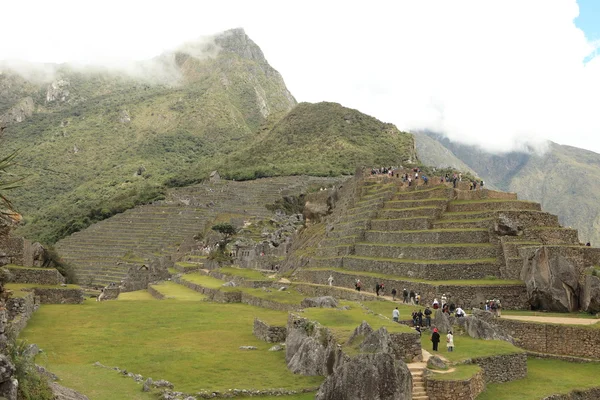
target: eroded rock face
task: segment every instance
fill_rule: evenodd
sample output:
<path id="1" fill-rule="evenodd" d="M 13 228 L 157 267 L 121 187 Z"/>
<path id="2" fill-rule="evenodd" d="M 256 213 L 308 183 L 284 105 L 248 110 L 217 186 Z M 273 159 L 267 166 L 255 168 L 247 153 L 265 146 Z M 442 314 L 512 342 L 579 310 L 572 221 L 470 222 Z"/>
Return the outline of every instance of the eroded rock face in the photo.
<path id="1" fill-rule="evenodd" d="M 73 390 L 74 389 L 67 388 L 56 383 L 55 382 L 50 383 L 50 387 L 54 396 L 54 400 L 89 400 L 88 397 Z"/>
<path id="2" fill-rule="evenodd" d="M 535 309 L 542 309 L 550 311 L 570 312 L 579 310 L 579 274 L 576 264 L 557 251 L 553 251 L 545 247 L 540 247 L 525 262 L 520 278 L 525 282 L 530 304 Z"/>
<path id="3" fill-rule="evenodd" d="M 452 328 L 454 317 L 450 317 L 446 314 L 439 310 L 435 310 L 433 316 L 431 324 L 433 328 L 437 328 L 440 333 L 446 333 L 452 329 Z"/>
<path id="4" fill-rule="evenodd" d="M 329 376 L 321 386 L 315 398 L 317 400 L 410 400 L 412 396 L 412 377 L 405 363 L 395 360 L 391 354 L 383 353 L 361 354 L 346 362 L 335 370 L 333 374 Z"/>
<path id="5" fill-rule="evenodd" d="M 446 363 L 439 357 L 437 356 L 431 356 L 427 362 L 427 366 L 439 369 L 446 369 L 447 367 Z"/>
<path id="6" fill-rule="evenodd" d="M 368 335 L 372 333 L 373 331 L 372 327 L 365 321 L 363 321 L 354 331 L 350 337 L 348 341 L 349 344 L 352 344 L 358 337 L 362 337 L 364 339 Z"/>
<path id="7" fill-rule="evenodd" d="M 392 344 L 390 338 L 390 336 L 385 327 L 382 327 L 376 331 L 372 332 L 366 336 L 364 340 L 360 346 L 361 351 L 368 353 L 375 353 L 377 352 L 390 353 L 393 351 L 391 350 Z"/>
<path id="8" fill-rule="evenodd" d="M 500 214 L 495 222 L 494 229 L 494 233 L 500 236 L 519 236 L 523 234 L 523 228 L 520 226 L 518 221 L 510 218 L 507 214 Z"/>
<path id="9" fill-rule="evenodd" d="M 466 316 L 461 318 L 457 318 L 456 321 L 467 333 L 470 336 L 477 339 L 492 340 L 503 340 L 514 344 L 514 339 L 493 323 L 493 319 L 495 318 L 491 312 L 482 310 L 474 309 L 472 315 Z"/>
<path id="10" fill-rule="evenodd" d="M 585 275 L 581 299 L 581 308 L 586 311 L 592 313 L 600 313 L 600 278 L 595 276 Z"/>
<path id="11" fill-rule="evenodd" d="M 331 296 L 321 296 L 323 297 L 307 298 L 303 299 L 301 303 L 301 307 L 306 308 L 312 307 L 323 308 L 337 308 L 338 304 L 337 300 Z"/>

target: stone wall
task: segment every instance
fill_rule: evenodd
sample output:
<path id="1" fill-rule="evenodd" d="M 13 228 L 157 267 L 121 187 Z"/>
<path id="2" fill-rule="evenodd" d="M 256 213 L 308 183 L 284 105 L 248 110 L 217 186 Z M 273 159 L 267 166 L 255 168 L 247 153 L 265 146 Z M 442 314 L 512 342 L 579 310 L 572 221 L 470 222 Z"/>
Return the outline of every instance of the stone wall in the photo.
<path id="1" fill-rule="evenodd" d="M 359 278 L 362 283 L 362 291 L 373 293 L 377 282 L 384 283 L 388 295 L 393 287 L 400 291 L 404 288 L 415 291 L 421 295 L 422 304 L 431 304 L 435 298 L 440 298 L 443 292 L 449 297 L 449 301 L 466 308 L 477 307 L 488 298 L 500 298 L 504 309 L 529 309 L 526 290 L 524 285 L 491 285 L 487 286 L 479 285 L 436 285 L 434 281 L 427 283 L 404 281 L 400 279 L 394 280 L 351 274 L 328 270 L 302 270 L 295 275 L 299 280 L 309 282 L 326 282 L 328 277 L 332 275 L 334 279 L 334 285 L 349 288 L 354 288 L 355 279 Z M 324 286 L 320 289 L 311 285 L 312 290 L 318 291 L 324 295 L 328 294 L 337 297 L 350 300 L 364 300 L 363 294 L 342 289 L 343 293 L 337 292 L 335 287 Z M 298 285 L 298 290 L 304 293 L 304 286 Z"/>
<path id="2" fill-rule="evenodd" d="M 227 291 L 218 289 L 208 288 L 202 286 L 185 280 L 176 276 L 171 279 L 177 283 L 203 294 L 207 296 L 209 300 L 216 302 L 225 303 L 237 303 L 241 302 L 242 297 L 242 293 L 239 291 Z"/>
<path id="3" fill-rule="evenodd" d="M 438 380 L 429 375 L 424 376 L 427 394 L 430 400 L 454 400 L 458 399 L 465 400 L 474 400 L 479 394 L 485 390 L 485 384 L 482 371 L 478 371 L 477 373 L 467 380 Z"/>
<path id="4" fill-rule="evenodd" d="M 482 368 L 484 379 L 486 383 L 495 383 L 508 382 L 525 378 L 527 375 L 527 354 L 525 352 L 520 353 L 501 355 L 496 355 L 488 357 L 475 358 L 470 361 L 476 364 Z"/>
<path id="5" fill-rule="evenodd" d="M 417 245 L 409 246 L 378 245 L 374 244 L 355 244 L 355 251 L 356 255 L 368 257 L 391 258 L 401 260 L 402 258 L 411 259 L 435 259 L 444 260 L 474 258 L 474 259 L 489 258 L 493 258 L 497 257 L 500 251 L 500 247 L 488 246 L 421 246 Z"/>
<path id="6" fill-rule="evenodd" d="M 148 285 L 147 291 L 151 294 L 151 296 L 159 300 L 164 300 L 165 298 L 165 296 L 157 290 L 151 285 Z"/>
<path id="7" fill-rule="evenodd" d="M 591 388 L 593 389 L 581 390 L 575 390 L 570 392 L 566 394 L 558 394 L 549 396 L 542 399 L 543 400 L 595 400 L 600 399 L 600 388 Z"/>
<path id="8" fill-rule="evenodd" d="M 35 288 L 33 289 L 35 296 L 39 296 L 40 302 L 42 304 L 80 304 L 84 302 L 84 294 L 83 290 L 79 289 L 63 288 Z"/>
<path id="9" fill-rule="evenodd" d="M 32 283 L 44 285 L 57 285 L 65 282 L 64 278 L 56 269 L 52 268 L 43 269 L 41 268 L 8 268 L 12 276 L 10 281 L 13 283 Z"/>
<path id="10" fill-rule="evenodd" d="M 279 311 L 297 311 L 303 308 L 298 304 L 282 303 L 273 301 L 252 295 L 245 292 L 241 292 L 241 302 L 250 305 L 263 308 L 266 308 Z"/>
<path id="11" fill-rule="evenodd" d="M 120 293 L 120 288 L 118 287 L 105 287 L 104 289 L 104 293 L 103 300 L 116 300 L 118 297 Z"/>
<path id="12" fill-rule="evenodd" d="M 498 199 L 513 200 L 517 200 L 517 194 L 508 192 L 502 192 L 486 189 L 480 190 L 455 190 L 454 195 L 456 200 L 468 200 L 491 199 Z"/>
<path id="13" fill-rule="evenodd" d="M 25 296 L 16 298 L 13 297 L 8 299 L 6 303 L 7 313 L 9 323 L 7 329 L 7 335 L 10 337 L 17 337 L 21 330 L 25 328 L 29 319 L 33 313 L 39 306 L 39 298 L 36 297 L 33 292 L 29 292 Z"/>
<path id="14" fill-rule="evenodd" d="M 8 264 L 23 265 L 24 263 L 23 254 L 25 239 L 20 237 L 13 237 L 8 234 L 0 234 L 0 266 Z"/>
<path id="15" fill-rule="evenodd" d="M 354 301 L 370 301 L 375 299 L 372 295 L 356 291 L 349 291 L 335 286 L 317 285 L 295 283 L 294 287 L 297 291 L 310 297 L 331 296 L 340 299 Z M 352 287 L 354 287 L 354 281 L 352 281 Z M 334 277 L 334 284 L 335 282 L 335 275 Z"/>
<path id="16" fill-rule="evenodd" d="M 154 259 L 146 264 L 129 268 L 126 276 L 121 286 L 122 286 L 124 292 L 142 290 L 147 289 L 150 283 L 165 280 L 171 276 L 167 269 L 173 267 L 174 263 L 169 256 L 165 256 Z"/>
<path id="17" fill-rule="evenodd" d="M 285 342 L 286 337 L 287 333 L 287 328 L 284 326 L 272 326 L 265 322 L 255 317 L 254 319 L 253 332 L 254 336 L 263 341 L 270 343 L 278 343 Z"/>
<path id="18" fill-rule="evenodd" d="M 416 331 L 414 332 L 392 333 L 389 334 L 392 342 L 393 353 L 395 358 L 407 362 L 412 362 L 416 360 L 420 361 L 422 357 L 421 337 Z"/>
<path id="19" fill-rule="evenodd" d="M 516 344 L 520 347 L 535 352 L 589 358 L 600 359 L 600 329 L 591 327 L 582 326 L 535 323 L 499 318 L 492 321 L 517 340 Z"/>

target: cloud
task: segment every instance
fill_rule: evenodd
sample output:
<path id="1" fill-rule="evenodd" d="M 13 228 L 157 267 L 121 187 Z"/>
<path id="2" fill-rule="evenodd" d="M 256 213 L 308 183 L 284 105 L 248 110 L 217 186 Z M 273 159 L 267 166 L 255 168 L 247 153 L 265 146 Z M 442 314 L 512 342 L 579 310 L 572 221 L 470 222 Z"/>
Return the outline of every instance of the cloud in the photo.
<path id="1" fill-rule="evenodd" d="M 60 0 L 54 2 L 22 0 L 8 3 L 2 15 L 29 15 L 26 28 L 19 18 L 7 18 L 0 27 L 0 37 L 10 37 L 0 49 L 0 58 L 16 58 L 47 62 L 79 61 L 85 64 L 103 65 L 123 59 L 138 60 L 149 59 L 197 36 L 242 26 L 260 47 L 271 64 L 281 72 L 290 90 L 299 101 L 335 101 L 360 110 L 406 130 L 432 130 L 443 133 L 450 138 L 498 152 L 524 148 L 528 144 L 542 143 L 547 139 L 600 152 L 600 120 L 596 116 L 600 101 L 600 58 L 595 56 L 600 43 L 590 43 L 573 22 L 579 11 L 575 0 L 469 0 L 450 2 L 445 0 L 401 1 L 373 0 L 367 4 L 362 1 L 304 1 L 301 5 L 272 0 L 203 2 L 179 0 L 162 3 L 111 0 L 87 2 Z"/>

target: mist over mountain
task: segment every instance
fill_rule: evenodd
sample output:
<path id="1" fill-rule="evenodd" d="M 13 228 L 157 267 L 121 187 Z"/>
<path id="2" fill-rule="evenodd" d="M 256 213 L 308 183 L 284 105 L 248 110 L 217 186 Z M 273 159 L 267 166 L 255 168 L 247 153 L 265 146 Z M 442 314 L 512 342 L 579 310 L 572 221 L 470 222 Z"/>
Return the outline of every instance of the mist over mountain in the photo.
<path id="1" fill-rule="evenodd" d="M 419 159 L 426 164 L 442 166 L 449 165 L 458 166 L 457 160 L 464 163 L 488 183 L 504 191 L 517 192 L 520 198 L 540 202 L 544 210 L 559 215 L 561 224 L 578 229 L 581 242 L 591 241 L 593 245 L 600 242 L 600 204 L 597 200 L 600 196 L 600 186 L 596 185 L 600 178 L 600 154 L 574 147 L 549 142 L 545 153 L 531 152 L 514 152 L 495 154 L 484 151 L 475 146 L 459 144 L 434 133 L 415 134 Z M 432 140 L 444 147 L 445 152 L 428 151 Z"/>

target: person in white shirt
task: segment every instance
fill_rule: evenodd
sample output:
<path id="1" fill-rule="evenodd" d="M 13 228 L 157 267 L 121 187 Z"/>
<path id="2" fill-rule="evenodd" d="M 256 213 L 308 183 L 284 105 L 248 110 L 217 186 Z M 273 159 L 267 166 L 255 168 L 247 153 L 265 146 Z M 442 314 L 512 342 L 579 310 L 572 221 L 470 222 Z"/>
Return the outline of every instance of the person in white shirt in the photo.
<path id="1" fill-rule="evenodd" d="M 465 313 L 463 309 L 459 306 L 458 306 L 455 311 L 456 318 L 457 317 L 464 317 L 465 315 Z"/>
<path id="2" fill-rule="evenodd" d="M 397 306 L 393 311 L 392 316 L 393 314 L 393 320 L 394 322 L 398 322 L 399 320 L 399 316 L 400 314 Z"/>
<path id="3" fill-rule="evenodd" d="M 332 275 L 330 275 L 330 276 L 327 280 L 329 284 L 329 286 L 332 286 L 332 283 L 334 279 Z"/>
<path id="4" fill-rule="evenodd" d="M 447 343 L 447 347 L 449 352 L 452 352 L 454 348 L 453 336 L 452 331 L 449 331 L 447 335 L 447 340 L 446 338 Z"/>

